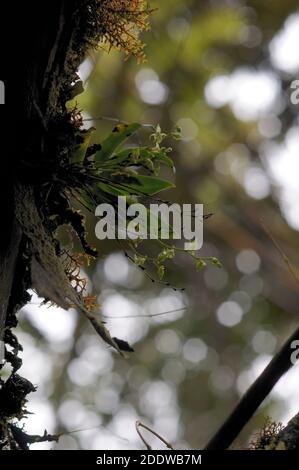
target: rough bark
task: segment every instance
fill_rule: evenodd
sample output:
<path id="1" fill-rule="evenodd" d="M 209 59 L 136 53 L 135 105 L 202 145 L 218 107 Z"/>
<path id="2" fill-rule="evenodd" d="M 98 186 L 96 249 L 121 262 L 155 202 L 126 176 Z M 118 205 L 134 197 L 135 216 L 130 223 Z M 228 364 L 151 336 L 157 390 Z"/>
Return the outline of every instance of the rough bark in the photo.
<path id="1" fill-rule="evenodd" d="M 94 1 L 78 0 L 46 0 L 48 1 L 9 2 L 1 12 L 1 27 L 6 23 L 11 27 L 9 37 L 5 28 L 1 28 L 0 37 L 1 44 L 6 53 L 2 58 L 2 79 L 6 87 L 6 104 L 1 110 L 1 130 L 8 144 L 6 149 L 2 148 L 2 158 L 0 194 L 2 205 L 3 226 L 1 231 L 0 248 L 0 341 L 4 340 L 6 345 L 5 357 L 12 365 L 14 371 L 7 381 L 0 380 L 0 449 L 25 449 L 33 439 L 11 424 L 12 418 L 22 418 L 27 395 L 34 390 L 33 385 L 18 375 L 17 371 L 22 364 L 17 354 L 21 347 L 11 330 L 17 325 L 16 312 L 28 299 L 26 292 L 31 285 L 31 281 L 28 275 L 27 241 L 15 217 L 14 187 L 19 181 L 31 188 L 38 196 L 39 186 L 55 163 L 59 164 L 59 151 L 62 146 L 61 139 L 65 133 L 71 140 L 74 134 L 65 132 L 65 127 L 69 125 L 69 119 L 65 106 L 72 83 L 76 78 L 76 71 L 88 45 L 90 7 Z"/>

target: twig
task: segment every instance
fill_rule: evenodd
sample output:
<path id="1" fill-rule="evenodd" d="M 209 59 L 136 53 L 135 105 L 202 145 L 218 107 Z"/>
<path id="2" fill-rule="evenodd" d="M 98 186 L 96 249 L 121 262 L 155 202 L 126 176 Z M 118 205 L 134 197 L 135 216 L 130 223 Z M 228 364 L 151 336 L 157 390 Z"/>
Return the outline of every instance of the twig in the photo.
<path id="1" fill-rule="evenodd" d="M 174 450 L 174 449 L 171 444 L 167 441 L 155 431 L 150 428 L 141 422 L 140 421 L 136 421 L 135 425 L 136 431 L 138 434 L 140 438 L 148 450 L 152 450 L 151 446 L 149 445 L 143 436 L 139 429 L 141 427 L 145 429 L 155 436 L 156 437 L 162 442 L 164 443 L 166 447 L 172 450 Z"/>
<path id="2" fill-rule="evenodd" d="M 264 224 L 263 220 L 260 220 L 261 225 L 263 229 L 270 239 L 277 250 L 281 256 L 283 260 L 286 265 L 289 272 L 293 278 L 299 290 L 299 278 L 294 267 L 293 266 L 290 260 L 281 247 L 270 232 L 268 228 Z"/>
<path id="3" fill-rule="evenodd" d="M 113 319 L 119 319 L 138 318 L 151 318 L 173 313 L 185 310 L 188 308 L 186 307 L 183 307 L 179 308 L 154 314 L 145 314 L 137 315 L 139 314 L 133 315 L 119 316 L 115 316 L 111 317 L 111 316 L 102 315 L 102 317 L 110 320 Z"/>
<path id="4" fill-rule="evenodd" d="M 78 433 L 90 431 L 95 430 L 104 429 L 103 426 L 99 425 L 100 426 L 97 426 L 85 428 L 69 431 L 61 432 L 56 435 L 59 437 L 59 438 L 65 435 L 70 435 Z M 128 439 L 122 437 L 118 435 L 113 433 L 113 436 L 120 440 L 128 443 L 129 442 Z"/>
<path id="5" fill-rule="evenodd" d="M 291 361 L 291 350 L 292 344 L 295 340 L 299 340 L 299 327 L 295 332 L 284 344 L 278 353 L 274 357 L 262 373 L 251 386 L 228 418 L 215 435 L 206 446 L 206 450 L 224 450 L 228 448 L 244 427 L 281 377 L 294 365 Z"/>

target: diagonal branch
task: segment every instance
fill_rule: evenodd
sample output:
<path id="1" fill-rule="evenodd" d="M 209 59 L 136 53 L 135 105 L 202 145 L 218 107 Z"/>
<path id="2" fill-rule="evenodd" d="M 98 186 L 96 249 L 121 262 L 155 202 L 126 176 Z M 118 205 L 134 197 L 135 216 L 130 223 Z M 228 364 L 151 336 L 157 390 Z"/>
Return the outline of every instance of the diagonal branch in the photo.
<path id="1" fill-rule="evenodd" d="M 231 414 L 206 446 L 206 450 L 223 450 L 228 448 L 241 431 L 282 376 L 294 365 L 291 360 L 292 343 L 299 340 L 299 327 L 287 340 L 262 373 L 248 390 Z"/>

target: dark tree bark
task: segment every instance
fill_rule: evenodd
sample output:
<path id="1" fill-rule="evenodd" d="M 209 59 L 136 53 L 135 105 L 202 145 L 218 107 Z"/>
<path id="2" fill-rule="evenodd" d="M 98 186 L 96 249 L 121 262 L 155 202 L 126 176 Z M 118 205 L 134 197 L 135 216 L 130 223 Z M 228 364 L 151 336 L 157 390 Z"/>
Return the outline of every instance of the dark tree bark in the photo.
<path id="1" fill-rule="evenodd" d="M 29 1 L 23 2 L 7 2 L 1 6 L 0 45 L 2 50 L 0 79 L 5 83 L 6 103 L 1 108 L 1 168 L 0 200 L 2 204 L 0 246 L 0 340 L 12 347 L 13 353 L 6 348 L 6 360 L 13 365 L 13 374 L 5 383 L 1 379 L 2 363 L 0 367 L 0 449 L 24 449 L 33 439 L 26 440 L 26 434 L 18 432 L 16 427 L 11 425 L 11 417 L 23 417 L 25 396 L 35 389 L 32 385 L 16 373 L 21 364 L 17 354 L 21 347 L 11 330 L 17 324 L 16 315 L 18 310 L 28 299 L 26 291 L 31 285 L 26 254 L 26 239 L 15 217 L 15 185 L 20 182 L 37 193 L 40 184 L 58 159 L 58 154 L 61 136 L 64 132 L 63 126 L 69 124 L 65 103 L 72 83 L 76 78 L 76 71 L 88 45 L 89 23 L 90 12 L 94 2 L 86 0 L 57 0 Z"/>
<path id="2" fill-rule="evenodd" d="M 2 17 L 2 24 L 7 21 L 11 28 L 10 35 L 6 28 L 1 29 L 1 43 L 5 55 L 2 64 L 2 75 L 6 90 L 6 105 L 1 109 L 2 119 L 2 134 L 10 145 L 4 150 L 2 146 L 2 158 L 1 167 L 2 179 L 0 188 L 4 223 L 1 230 L 0 259 L 0 338 L 2 338 L 13 279 L 20 238 L 14 217 L 14 182 L 18 179 L 27 180 L 36 178 L 36 171 L 42 163 L 46 151 L 53 146 L 53 136 L 46 136 L 45 124 L 61 107 L 58 90 L 63 85 L 59 82 L 65 73 L 64 68 L 67 53 L 75 23 L 72 15 L 78 6 L 76 1 L 54 0 L 42 2 L 11 2 L 11 8 L 7 5 Z"/>

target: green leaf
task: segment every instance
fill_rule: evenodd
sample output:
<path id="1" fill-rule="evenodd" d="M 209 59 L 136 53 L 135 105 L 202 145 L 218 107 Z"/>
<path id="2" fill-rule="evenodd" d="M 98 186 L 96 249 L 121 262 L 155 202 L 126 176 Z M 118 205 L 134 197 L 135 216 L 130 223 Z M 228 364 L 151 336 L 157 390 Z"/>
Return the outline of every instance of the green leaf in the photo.
<path id="1" fill-rule="evenodd" d="M 125 185 L 130 193 L 134 193 L 135 190 L 137 195 L 141 194 L 146 195 L 153 195 L 161 191 L 173 188 L 175 187 L 174 184 L 168 181 L 150 176 L 145 176 L 141 175 L 139 176 L 134 176 L 133 181 Z"/>
<path id="2" fill-rule="evenodd" d="M 139 163 L 142 164 L 151 170 L 153 170 L 154 165 L 158 162 L 162 163 L 168 167 L 174 169 L 174 164 L 172 160 L 163 149 L 158 151 L 155 149 L 154 151 L 147 147 L 143 147 L 139 148 L 133 147 L 135 148 L 128 148 L 121 151 L 115 155 L 111 157 L 106 161 L 101 164 L 101 169 L 117 169 L 117 167 L 125 166 L 130 166 L 135 165 Z"/>
<path id="3" fill-rule="evenodd" d="M 157 152 L 154 153 L 155 157 L 155 160 L 159 161 L 163 163 L 167 166 L 173 169 L 174 169 L 174 163 L 172 159 L 167 155 L 163 149 L 161 151 Z"/>
<path id="4" fill-rule="evenodd" d="M 103 141 L 101 150 L 98 151 L 95 155 L 95 163 L 99 165 L 104 162 L 111 158 L 118 147 L 124 143 L 124 142 L 141 128 L 141 124 L 137 123 L 134 123 L 129 125 L 125 124 L 119 124 L 115 127 L 110 135 Z"/>
<path id="5" fill-rule="evenodd" d="M 140 158 L 146 160 L 158 161 L 163 163 L 167 166 L 173 169 L 174 168 L 174 164 L 172 159 L 168 156 L 165 150 L 166 149 L 159 149 L 159 150 L 146 147 L 139 149 L 140 153 Z"/>
<path id="6" fill-rule="evenodd" d="M 83 143 L 79 144 L 75 152 L 72 156 L 71 159 L 71 163 L 80 163 L 84 161 L 88 147 L 89 147 L 91 136 L 95 129 L 93 128 L 88 129 L 90 130 L 85 131 L 81 131 L 79 137 L 81 137 L 82 135 Z"/>
<path id="7" fill-rule="evenodd" d="M 90 195 L 85 192 L 81 192 L 79 198 L 79 200 L 84 207 L 93 213 L 95 209 L 96 205 L 96 203 Z"/>
<path id="8" fill-rule="evenodd" d="M 110 195 L 117 196 L 115 197 L 122 196 L 126 196 L 128 195 L 128 191 L 125 190 L 105 183 L 99 183 L 98 186 L 99 189 L 104 192 Z"/>
<path id="9" fill-rule="evenodd" d="M 121 163 L 126 163 L 127 165 L 128 166 L 132 164 L 134 159 L 134 155 L 138 154 L 138 156 L 143 149 L 134 147 L 135 148 L 129 148 L 125 149 L 113 156 L 108 159 L 110 160 L 105 161 L 101 167 L 102 168 L 117 168 L 118 166 L 122 166 Z"/>

